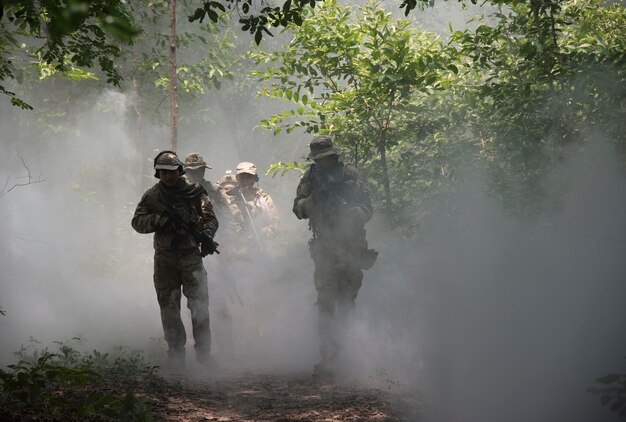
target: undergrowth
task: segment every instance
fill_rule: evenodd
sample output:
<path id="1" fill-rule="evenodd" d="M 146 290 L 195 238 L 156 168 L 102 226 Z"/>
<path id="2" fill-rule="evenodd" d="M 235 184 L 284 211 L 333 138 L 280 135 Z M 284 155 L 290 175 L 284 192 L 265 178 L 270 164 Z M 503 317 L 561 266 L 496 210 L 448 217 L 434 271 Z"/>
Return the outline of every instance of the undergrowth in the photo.
<path id="1" fill-rule="evenodd" d="M 149 365 L 140 352 L 132 351 L 119 347 L 108 353 L 102 353 L 95 350 L 91 352 L 81 352 L 66 343 L 56 342 L 59 351 L 50 352 L 47 348 L 32 350 L 24 347 L 16 353 L 18 361 L 0 370 L 0 420 L 7 421 L 20 420 L 60 420 L 67 421 L 84 420 L 107 421 L 151 421 L 146 393 L 158 393 L 163 388 L 165 383 L 158 373 L 158 367 Z M 72 339 L 79 342 L 80 338 Z"/>

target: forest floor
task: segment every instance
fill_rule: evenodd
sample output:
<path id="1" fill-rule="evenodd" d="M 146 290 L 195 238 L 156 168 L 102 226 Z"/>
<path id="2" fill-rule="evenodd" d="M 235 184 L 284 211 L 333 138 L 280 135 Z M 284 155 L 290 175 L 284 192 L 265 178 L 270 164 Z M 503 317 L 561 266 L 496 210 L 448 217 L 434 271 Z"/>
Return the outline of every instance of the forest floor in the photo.
<path id="1" fill-rule="evenodd" d="M 159 394 L 149 395 L 148 402 L 154 419 L 158 421 L 415 421 L 419 420 L 419 404 L 416 395 L 397 387 L 377 388 L 372 386 L 316 380 L 309 374 L 277 375 L 247 374 L 235 376 L 222 376 L 207 380 L 200 380 L 197 376 L 170 378 L 169 386 Z"/>

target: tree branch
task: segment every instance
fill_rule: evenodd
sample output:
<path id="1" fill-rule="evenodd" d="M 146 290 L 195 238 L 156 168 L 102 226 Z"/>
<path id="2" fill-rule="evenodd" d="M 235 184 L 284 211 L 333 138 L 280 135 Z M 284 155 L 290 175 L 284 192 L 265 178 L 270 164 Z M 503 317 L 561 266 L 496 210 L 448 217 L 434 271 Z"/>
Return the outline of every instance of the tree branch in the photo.
<path id="1" fill-rule="evenodd" d="M 27 172 L 27 176 L 22 177 L 27 179 L 27 183 L 14 183 L 11 187 L 7 189 L 7 187 L 11 179 L 10 175 L 6 180 L 5 184 L 0 192 L 0 198 L 1 198 L 16 188 L 26 186 L 32 184 L 40 183 L 45 182 L 47 178 L 42 179 L 40 174 L 37 179 L 33 179 L 29 168 L 26 164 L 25 160 L 19 154 L 18 156 Z"/>

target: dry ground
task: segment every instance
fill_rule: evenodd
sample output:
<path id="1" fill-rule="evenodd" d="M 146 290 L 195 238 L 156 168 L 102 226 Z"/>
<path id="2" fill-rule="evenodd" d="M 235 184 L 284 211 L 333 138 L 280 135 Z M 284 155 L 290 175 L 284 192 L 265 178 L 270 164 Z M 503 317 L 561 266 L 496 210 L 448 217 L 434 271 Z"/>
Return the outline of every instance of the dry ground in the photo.
<path id="1" fill-rule="evenodd" d="M 155 420 L 164 421 L 418 421 L 418 404 L 415 396 L 406 391 L 397 391 L 383 390 L 365 386 L 342 386 L 336 382 L 316 381 L 308 373 L 297 375 L 242 375 L 234 377 L 224 377 L 206 381 L 200 381 L 184 378 L 173 381 L 172 386 L 165 394 L 150 397 L 149 403 Z"/>

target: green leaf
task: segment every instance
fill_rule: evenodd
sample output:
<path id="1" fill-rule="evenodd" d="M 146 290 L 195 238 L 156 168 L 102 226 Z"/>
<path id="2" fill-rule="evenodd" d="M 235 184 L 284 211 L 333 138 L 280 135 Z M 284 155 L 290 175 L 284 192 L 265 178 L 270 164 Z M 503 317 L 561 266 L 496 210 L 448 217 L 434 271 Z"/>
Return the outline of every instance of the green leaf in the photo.
<path id="1" fill-rule="evenodd" d="M 10 101 L 13 106 L 16 106 L 24 110 L 33 110 L 34 108 L 22 100 L 16 97 L 12 97 Z"/>

